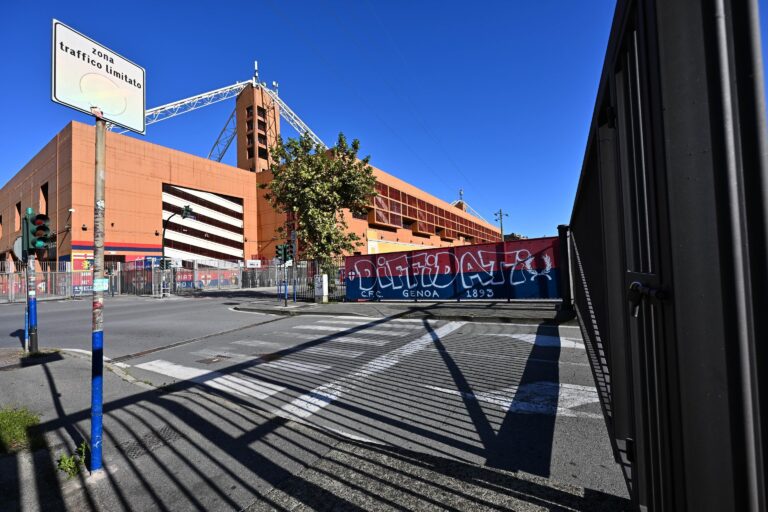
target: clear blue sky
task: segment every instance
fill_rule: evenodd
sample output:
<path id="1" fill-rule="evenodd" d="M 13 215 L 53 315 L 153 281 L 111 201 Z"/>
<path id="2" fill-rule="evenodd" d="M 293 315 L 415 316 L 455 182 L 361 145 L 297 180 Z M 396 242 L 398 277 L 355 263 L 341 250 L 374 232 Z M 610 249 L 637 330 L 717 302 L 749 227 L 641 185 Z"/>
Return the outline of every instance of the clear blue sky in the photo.
<path id="1" fill-rule="evenodd" d="M 108 7 L 104 2 L 5 2 L 0 20 L 0 45 L 4 49 L 0 90 L 4 109 L 0 132 L 0 183 L 4 184 L 71 119 L 92 124 L 92 118 L 50 101 L 51 18 L 62 21 L 147 69 L 147 107 L 156 106 L 251 78 L 253 61 L 258 59 L 262 80 L 280 82 L 280 95 L 326 143 L 333 144 L 339 131 L 362 142 L 362 155 L 370 154 L 374 165 L 445 200 L 454 200 L 463 187 L 466 200 L 490 222 L 499 208 L 510 214 L 504 220 L 505 230 L 535 236 L 555 234 L 557 224 L 569 221 L 615 4 L 615 0 L 545 0 L 530 2 L 515 0 L 481 2 L 389 0 L 321 1 L 252 0 L 245 2 L 148 2 L 136 0 Z M 145 140 L 205 157 L 235 104 L 232 100 L 147 127 Z M 284 135 L 295 135 L 284 122 Z"/>

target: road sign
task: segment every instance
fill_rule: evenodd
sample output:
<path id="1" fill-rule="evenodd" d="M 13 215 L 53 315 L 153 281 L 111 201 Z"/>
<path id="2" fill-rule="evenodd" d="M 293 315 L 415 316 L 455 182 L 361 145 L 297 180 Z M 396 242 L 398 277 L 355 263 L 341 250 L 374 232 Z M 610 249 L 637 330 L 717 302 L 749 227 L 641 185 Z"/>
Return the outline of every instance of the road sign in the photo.
<path id="1" fill-rule="evenodd" d="M 18 260 L 23 260 L 22 245 L 22 237 L 19 237 L 14 241 L 12 250 L 14 255 L 15 255 Z"/>
<path id="2" fill-rule="evenodd" d="M 144 134 L 146 129 L 145 118 L 146 99 L 145 94 L 145 69 L 132 62 L 59 21 L 53 19 L 52 76 L 52 100 L 91 115 L 93 107 L 99 108 L 104 119 L 109 122 L 140 134 Z"/>

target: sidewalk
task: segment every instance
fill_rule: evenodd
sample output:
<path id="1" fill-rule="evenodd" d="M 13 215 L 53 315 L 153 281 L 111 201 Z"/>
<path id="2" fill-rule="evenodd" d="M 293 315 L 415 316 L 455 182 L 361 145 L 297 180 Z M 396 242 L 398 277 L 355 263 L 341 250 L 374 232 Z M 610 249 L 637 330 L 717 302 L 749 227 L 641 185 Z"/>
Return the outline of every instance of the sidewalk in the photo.
<path id="1" fill-rule="evenodd" d="M 300 424 L 200 390 L 192 383 L 156 389 L 119 374 L 119 369 L 104 371 L 104 472 L 89 477 L 87 470 L 70 480 L 55 467 L 59 456 L 73 453 L 76 445 L 89 437 L 90 361 L 86 356 L 63 352 L 40 358 L 23 360 L 10 352 L 0 355 L 0 406 L 25 405 L 41 415 L 39 430 L 45 437 L 47 447 L 32 453 L 27 451 L 0 457 L 0 491 L 2 510 L 252 510 L 445 510 L 541 510 L 553 507 L 566 510 L 622 510 L 628 502 L 604 493 L 557 484 L 546 479 L 479 466 L 387 446 L 360 443 Z"/>

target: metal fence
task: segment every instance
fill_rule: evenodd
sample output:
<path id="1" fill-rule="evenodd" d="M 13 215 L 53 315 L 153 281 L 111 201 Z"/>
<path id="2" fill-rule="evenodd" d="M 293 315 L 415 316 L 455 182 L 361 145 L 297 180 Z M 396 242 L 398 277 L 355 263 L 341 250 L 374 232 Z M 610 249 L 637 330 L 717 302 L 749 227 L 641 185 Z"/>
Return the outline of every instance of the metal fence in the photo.
<path id="1" fill-rule="evenodd" d="M 768 174 L 765 106 L 756 1 L 678 2 L 618 0 L 570 225 L 573 297 L 617 460 L 624 470 L 634 509 L 651 511 L 740 510 L 755 512 L 768 509 L 768 343 L 768 322 L 765 313 L 768 302 Z"/>
<path id="2" fill-rule="evenodd" d="M 124 294 L 157 297 L 189 294 L 201 291 L 278 288 L 278 297 L 284 297 L 286 275 L 290 300 L 313 301 L 315 297 L 315 277 L 321 273 L 320 265 L 313 261 L 291 262 L 285 267 L 274 262 L 263 262 L 259 268 L 247 268 L 240 261 L 185 261 L 171 268 L 163 269 L 156 260 L 141 260 L 127 263 L 109 262 L 106 266 L 106 274 L 109 280 L 108 296 Z M 44 262 L 36 273 L 36 295 L 38 299 L 75 298 L 93 295 L 93 270 L 71 271 L 68 263 Z M 22 302 L 26 300 L 26 270 L 16 271 L 13 265 L 5 264 L 6 272 L 0 272 L 0 302 Z M 329 300 L 344 300 L 345 291 L 343 258 L 337 258 L 325 266 L 324 271 L 328 272 Z"/>
<path id="3" fill-rule="evenodd" d="M 75 298 L 92 295 L 92 271 L 67 271 L 65 272 L 35 272 L 35 292 L 38 300 L 53 299 Z M 0 274 L 0 302 L 25 302 L 27 294 L 27 287 L 26 272 L 11 272 Z"/>

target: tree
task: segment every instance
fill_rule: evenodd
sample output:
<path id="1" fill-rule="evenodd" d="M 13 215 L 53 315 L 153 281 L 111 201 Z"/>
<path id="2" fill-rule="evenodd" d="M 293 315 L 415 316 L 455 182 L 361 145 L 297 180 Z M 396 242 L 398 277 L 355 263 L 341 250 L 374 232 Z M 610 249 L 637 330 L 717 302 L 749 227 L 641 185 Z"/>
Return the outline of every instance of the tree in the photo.
<path id="1" fill-rule="evenodd" d="M 361 143 L 356 139 L 349 145 L 344 135 L 340 133 L 335 147 L 328 149 L 321 145 L 316 145 L 306 134 L 299 139 L 289 139 L 285 144 L 280 136 L 272 152 L 274 162 L 271 166 L 272 180 L 267 186 L 269 190 L 266 197 L 277 211 L 291 215 L 295 220 L 294 228 L 301 243 L 302 254 L 307 258 L 318 260 L 323 268 L 334 256 L 353 251 L 360 244 L 359 237 L 354 233 L 347 232 L 347 223 L 342 209 L 348 209 L 354 214 L 364 214 L 368 209 L 371 199 L 375 194 L 375 178 L 369 162 L 370 156 L 358 160 L 357 154 Z M 287 227 L 279 227 L 279 236 L 286 238 Z"/>

